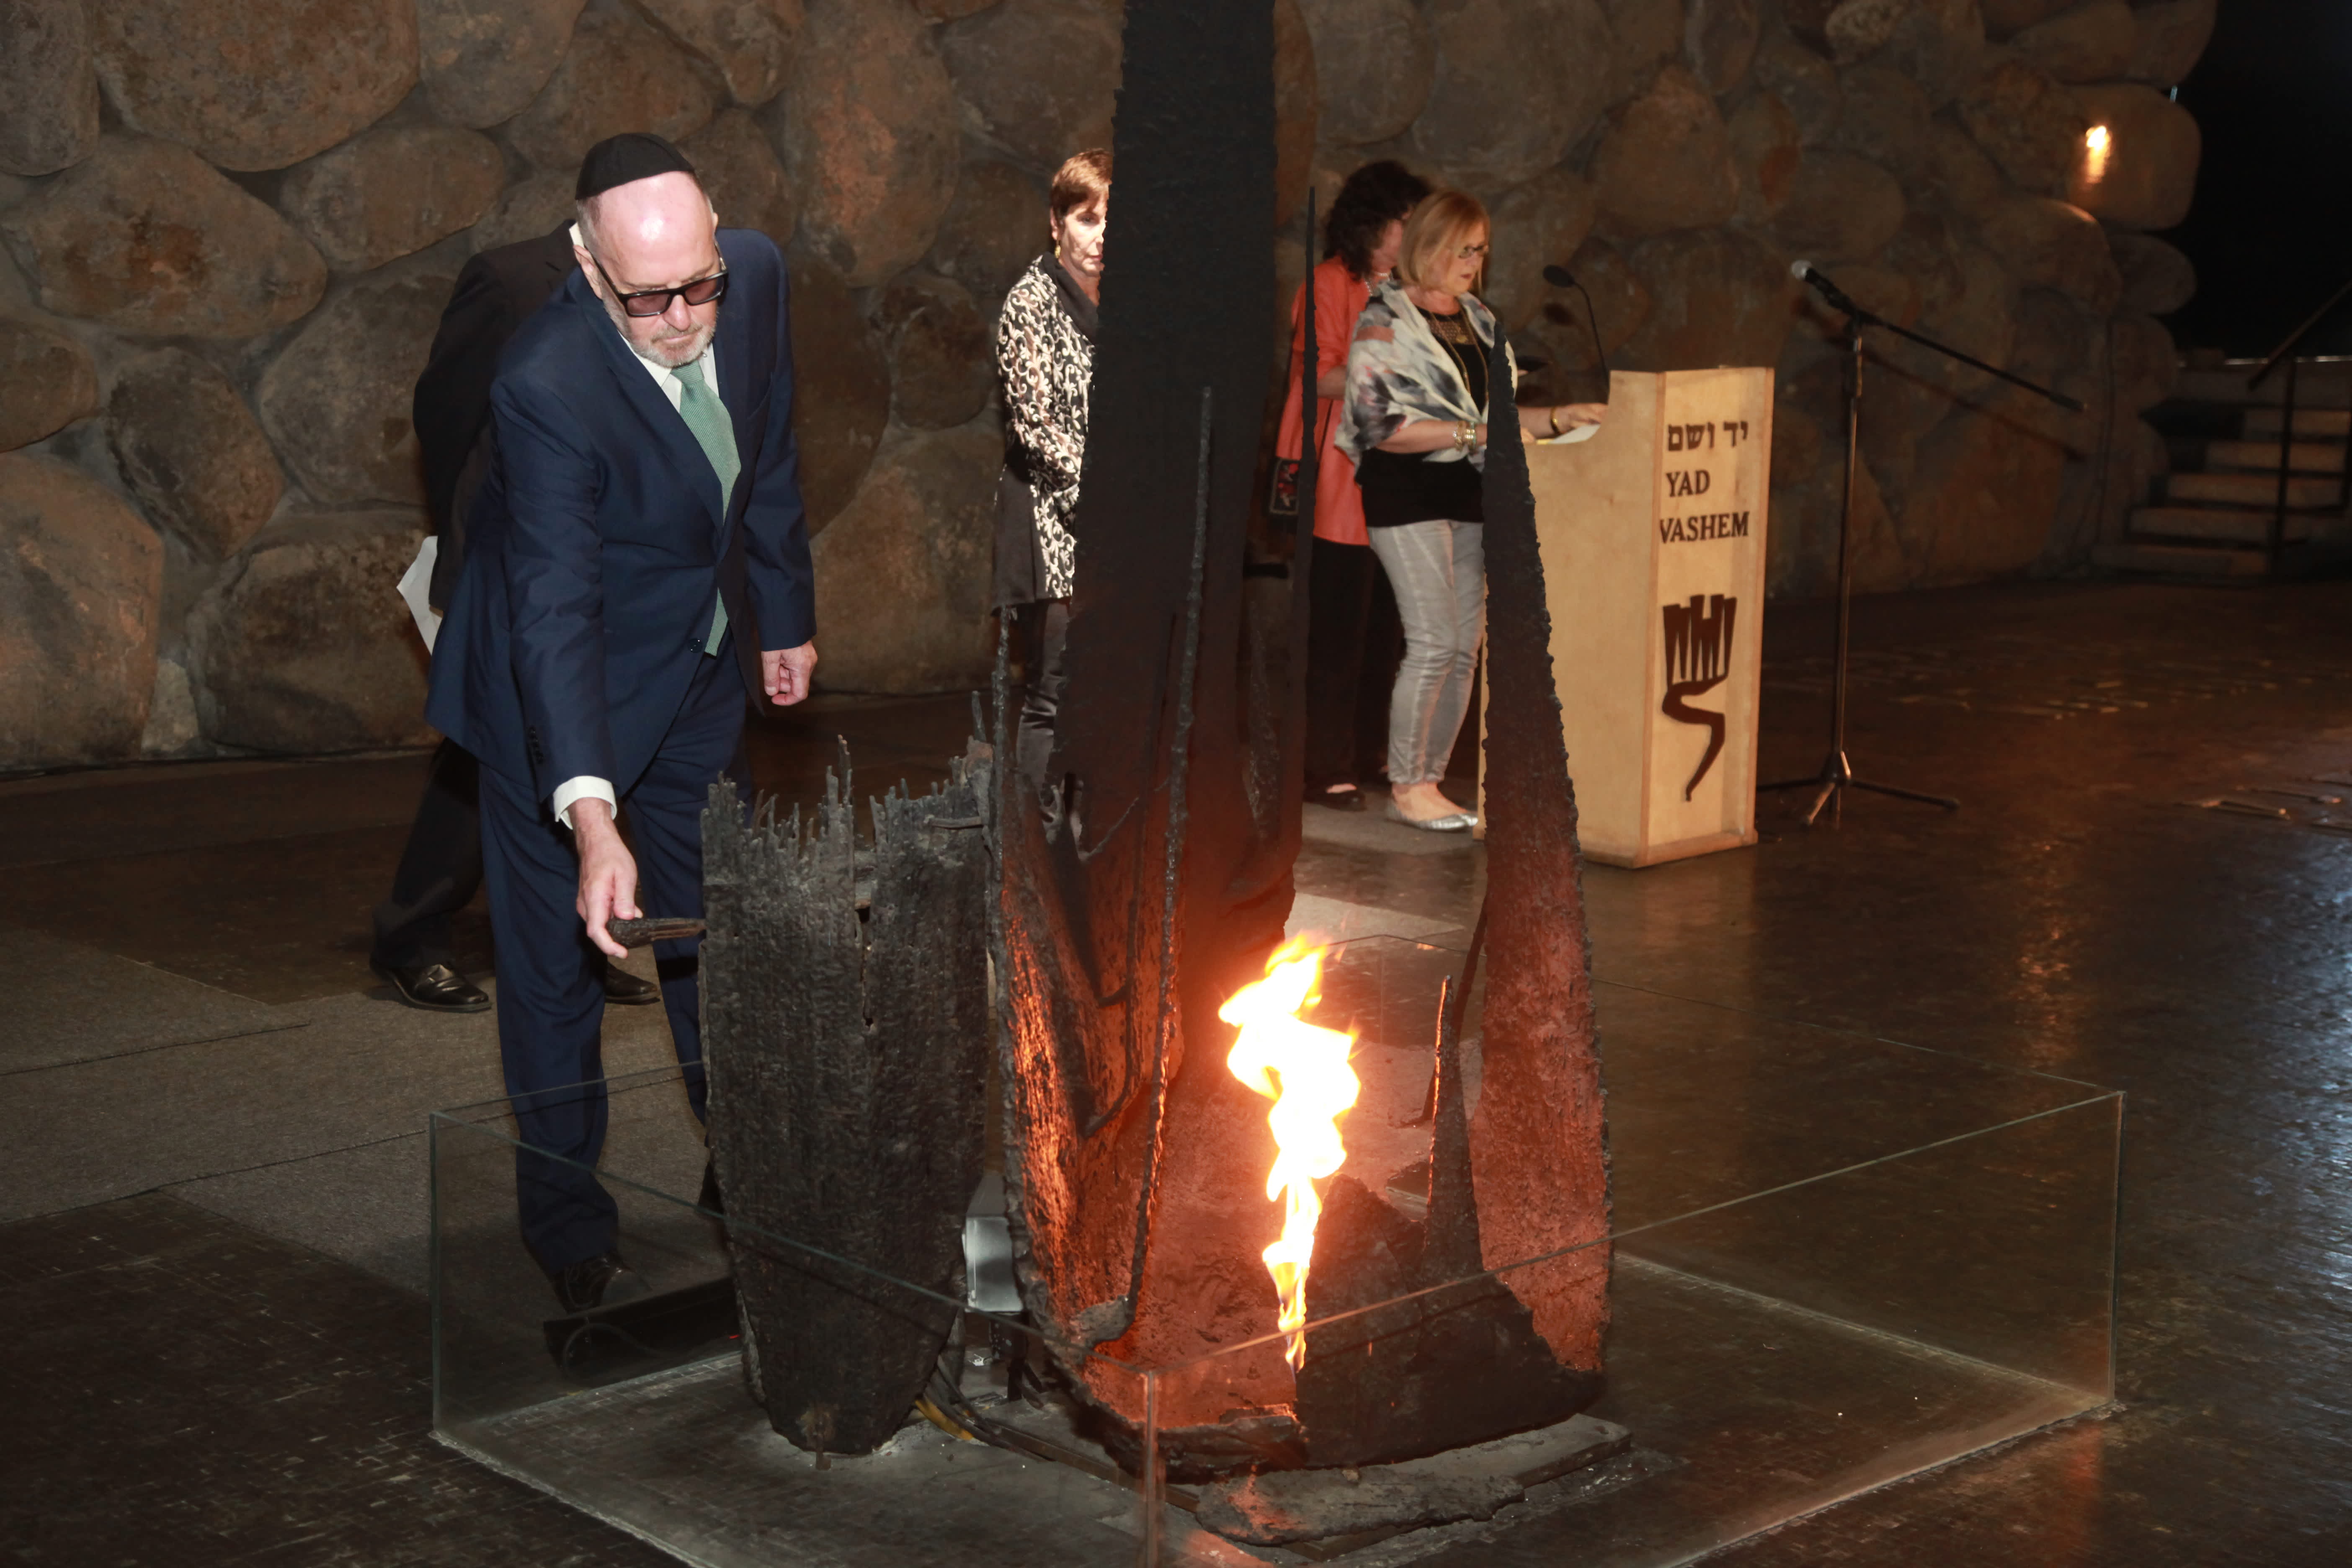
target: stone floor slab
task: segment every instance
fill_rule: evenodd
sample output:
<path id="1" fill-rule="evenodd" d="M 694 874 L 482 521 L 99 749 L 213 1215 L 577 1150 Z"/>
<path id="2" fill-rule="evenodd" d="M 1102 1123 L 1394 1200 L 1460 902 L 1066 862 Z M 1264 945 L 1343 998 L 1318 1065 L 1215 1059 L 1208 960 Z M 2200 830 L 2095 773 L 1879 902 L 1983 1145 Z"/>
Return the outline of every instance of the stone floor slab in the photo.
<path id="1" fill-rule="evenodd" d="M 374 995 L 349 994 L 311 1004 L 301 1026 L 17 1074 L 0 1100 L 0 1221 L 48 1213 L 175 1184 L 260 1171 L 417 1135 L 434 1110 L 498 1099 L 503 1092 L 494 1013 L 446 1016 L 413 1009 Z M 608 1071 L 624 1073 L 672 1064 L 675 1057 L 661 1007 L 607 1007 L 604 1054 Z"/>
<path id="2" fill-rule="evenodd" d="M 2128 1090 L 2117 1419 L 2074 1426 L 1863 1498 L 1721 1557 L 1735 1568 L 2324 1568 L 2352 1559 L 2349 1281 L 2351 1278 L 2352 839 L 2178 806 L 2196 787 L 2302 779 L 2352 769 L 2352 584 L 2317 584 L 2244 591 L 2053 584 L 1866 598 L 1856 604 L 1852 757 L 1864 774 L 1959 795 L 1958 814 L 1863 796 L 1835 830 L 1804 831 L 1785 795 L 1765 801 L 1757 847 L 1639 871 L 1586 868 L 1597 974 L 1622 988 L 1767 1019 L 1842 1028 Z M 12 865 L 10 920 L 54 941 L 211 988 L 171 995 L 320 1009 L 304 1028 L 21 1071 L 0 1079 L 0 1215 L 26 1215 L 179 1182 L 199 1201 L 361 1262 L 355 1269 L 296 1247 L 322 1283 L 294 1317 L 315 1347 L 391 1322 L 422 1353 L 421 1306 L 374 1317 L 423 1221 L 401 1222 L 425 1109 L 497 1092 L 496 1046 L 481 1022 L 429 1018 L 393 1005 L 366 971 L 367 910 L 381 897 L 424 763 L 411 759 L 154 768 L 0 783 L 0 864 Z M 283 1354 L 184 1357 L 110 1339 L 146 1312 L 173 1334 L 225 1331 L 215 1299 L 184 1279 L 158 1294 L 205 1307 L 194 1331 L 153 1304 L 116 1311 L 99 1282 L 44 1300 L 45 1324 L 89 1306 L 89 1337 L 26 1339 L 0 1359 L 0 1399 L 58 1453 L 0 1452 L 7 1474 L 37 1477 L 29 1503 L 0 1487 L 0 1540 L 66 1563 L 653 1563 L 649 1550 L 558 1510 L 520 1513 L 436 1469 L 423 1495 L 373 1482 L 402 1472 L 424 1420 L 421 1400 L 347 1404 L 358 1435 L 236 1423 L 238 1398 L 316 1400 L 314 1372 Z M 870 704 L 833 698 L 759 727 L 749 745 L 761 786 L 808 800 L 846 734 L 864 794 L 961 751 L 970 710 L 962 696 Z M 1484 850 L 1399 827 L 1403 844 L 1341 842 L 1315 809 L 1297 881 L 1307 898 L 1451 924 L 1434 939 L 1455 944 L 1477 910 Z M 1767 611 L 1761 775 L 1811 773 L 1826 742 L 1825 612 L 1776 602 Z M 137 1229 L 163 1200 L 132 1198 L 0 1231 L 0 1292 L 163 1243 Z M 615 1017 L 614 1067 L 667 1060 L 656 1013 Z M 1704 1132 L 1790 1163 L 1811 1152 L 1762 1122 Z M 249 1230 L 202 1215 L 227 1274 L 260 1271 Z M 393 1522 L 352 1546 L 339 1489 Z M 1602 1049 L 1650 1015 L 1629 1000 L 1604 1007 Z M 25 1381 L 52 1354 L 87 1362 L 47 1393 Z M 1549 1560 L 1466 1545 L 1453 1561 L 1491 1568 Z M 63 1499 L 54 1529 L 9 1511 Z M 158 1039 L 206 1016 L 173 1005 Z M 176 1456 L 141 1426 L 185 1434 Z M 468 962 L 488 957 L 476 914 Z"/>
<path id="3" fill-rule="evenodd" d="M 126 1055 L 167 1047 L 299 1026 L 308 1017 L 299 1007 L 276 1008 L 124 957 L 37 931 L 0 928 L 0 952 L 5 952 L 13 978 L 0 1030 L 0 1078 L 29 1069 Z"/>
<path id="4" fill-rule="evenodd" d="M 232 1563 L 369 1564 L 373 1568 L 656 1568 L 675 1559 L 470 1463 L 428 1436 L 428 1314 L 423 1299 L 352 1268 L 163 1196 L 151 1195 L 0 1227 L 0 1320 L 9 1323 L 10 1349 L 0 1360 L 0 1541 L 12 1563 L 113 1568 L 226 1568 Z"/>

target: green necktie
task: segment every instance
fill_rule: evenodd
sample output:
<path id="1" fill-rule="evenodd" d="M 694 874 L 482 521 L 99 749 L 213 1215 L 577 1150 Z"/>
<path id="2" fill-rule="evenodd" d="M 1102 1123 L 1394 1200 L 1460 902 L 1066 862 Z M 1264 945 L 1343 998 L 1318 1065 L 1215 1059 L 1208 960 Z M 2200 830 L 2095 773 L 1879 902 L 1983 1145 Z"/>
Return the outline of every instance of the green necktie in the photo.
<path id="1" fill-rule="evenodd" d="M 698 359 L 672 370 L 681 388 L 679 412 L 718 476 L 722 501 L 722 516 L 740 469 L 740 458 L 727 411 L 719 395 L 705 379 L 702 359 Z M 723 596 L 719 599 L 704 650 L 707 655 L 716 655 L 728 626 Z"/>

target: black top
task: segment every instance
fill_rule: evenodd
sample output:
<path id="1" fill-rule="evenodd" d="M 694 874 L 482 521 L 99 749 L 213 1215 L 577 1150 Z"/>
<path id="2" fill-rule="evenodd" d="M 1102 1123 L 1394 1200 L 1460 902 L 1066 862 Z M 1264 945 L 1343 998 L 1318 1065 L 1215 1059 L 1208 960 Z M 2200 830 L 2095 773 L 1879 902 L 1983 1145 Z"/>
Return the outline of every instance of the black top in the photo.
<path id="1" fill-rule="evenodd" d="M 1485 349 L 1470 323 L 1466 313 L 1458 307 L 1454 312 L 1442 314 L 1415 306 L 1463 379 L 1470 405 L 1483 411 L 1486 408 L 1488 371 Z"/>
<path id="2" fill-rule="evenodd" d="M 1368 527 L 1391 527 L 1429 520 L 1483 522 L 1483 475 L 1467 458 L 1433 461 L 1434 455 L 1402 454 L 1375 449 L 1367 451 L 1356 468 Z M 1488 374 L 1484 348 L 1461 310 L 1443 315 L 1422 309 L 1422 314 L 1453 362 L 1474 406 L 1486 409 Z"/>
<path id="3" fill-rule="evenodd" d="M 1483 477 L 1480 469 L 1465 459 L 1436 462 L 1417 455 L 1374 450 L 1367 451 L 1357 471 L 1368 528 L 1381 528 L 1434 520 L 1483 523 Z"/>

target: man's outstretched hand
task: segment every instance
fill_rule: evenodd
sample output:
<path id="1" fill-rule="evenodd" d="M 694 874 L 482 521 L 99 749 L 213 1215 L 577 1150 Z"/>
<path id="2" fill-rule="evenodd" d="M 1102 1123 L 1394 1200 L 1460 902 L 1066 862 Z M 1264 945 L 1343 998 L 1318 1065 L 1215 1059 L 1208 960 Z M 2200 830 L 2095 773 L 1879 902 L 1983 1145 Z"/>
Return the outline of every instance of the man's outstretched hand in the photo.
<path id="1" fill-rule="evenodd" d="M 764 692 L 775 706 L 788 706 L 801 701 L 809 694 L 811 675 L 818 658 L 813 640 L 793 648 L 761 651 L 761 658 Z"/>
<path id="2" fill-rule="evenodd" d="M 603 799 L 586 796 L 573 803 L 571 813 L 580 868 L 576 905 L 591 941 L 612 959 L 625 959 L 628 950 L 610 935 L 606 926 L 609 920 L 642 918 L 635 898 L 638 874 L 633 857 L 621 837 L 609 805 Z"/>

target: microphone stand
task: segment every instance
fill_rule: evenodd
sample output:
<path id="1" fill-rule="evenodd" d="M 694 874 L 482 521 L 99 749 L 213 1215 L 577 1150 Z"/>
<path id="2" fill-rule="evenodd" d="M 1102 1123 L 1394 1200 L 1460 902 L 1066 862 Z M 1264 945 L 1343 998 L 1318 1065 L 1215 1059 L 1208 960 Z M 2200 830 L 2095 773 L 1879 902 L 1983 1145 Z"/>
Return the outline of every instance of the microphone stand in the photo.
<path id="1" fill-rule="evenodd" d="M 1542 277 L 1547 283 L 1555 288 L 1574 289 L 1583 299 L 1587 308 L 1588 326 L 1596 353 L 1596 359 L 1606 386 L 1611 372 L 1597 324 L 1597 311 L 1590 293 L 1566 266 L 1552 264 L 1542 268 Z"/>
<path id="2" fill-rule="evenodd" d="M 1760 784 L 1758 792 L 1809 788 L 1815 792 L 1802 820 L 1810 828 L 1828 807 L 1833 826 L 1840 821 L 1843 794 L 1853 788 L 1956 810 L 1959 800 L 1857 777 L 1851 767 L 1846 748 L 1853 552 L 1851 534 L 1858 471 L 1865 326 L 1878 326 L 1937 353 L 2031 391 L 2063 407 L 2081 413 L 2082 403 L 1884 319 L 1859 306 L 1808 265 L 1801 262 L 1795 273 L 1846 317 L 1843 338 L 1849 366 L 1847 384 L 1847 452 L 1840 529 L 1835 648 L 1833 660 L 1832 733 L 1828 753 L 1819 772 L 1810 776 Z"/>

